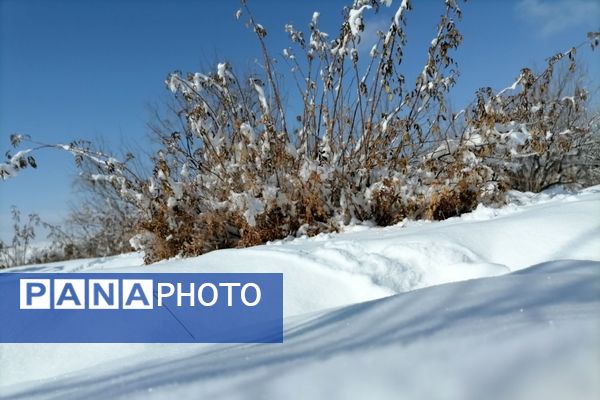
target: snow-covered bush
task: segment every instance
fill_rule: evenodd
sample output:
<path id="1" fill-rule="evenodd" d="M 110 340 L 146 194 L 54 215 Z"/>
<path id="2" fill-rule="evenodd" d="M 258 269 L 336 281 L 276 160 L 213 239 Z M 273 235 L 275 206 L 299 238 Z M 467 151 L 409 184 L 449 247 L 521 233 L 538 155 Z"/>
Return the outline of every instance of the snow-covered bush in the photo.
<path id="1" fill-rule="evenodd" d="M 18 265 L 26 264 L 31 254 L 31 243 L 35 236 L 35 228 L 40 225 L 41 221 L 37 214 L 29 214 L 26 222 L 21 222 L 21 212 L 14 205 L 11 209 L 11 216 L 13 227 L 12 237 L 10 242 L 6 243 L 0 239 L 0 269 Z"/>
<path id="2" fill-rule="evenodd" d="M 382 33 L 368 56 L 357 51 L 364 27 L 363 14 L 381 5 L 376 1 L 356 1 L 345 13 L 339 35 L 333 39 L 319 28 L 319 13 L 314 14 L 307 33 L 286 24 L 285 28 L 292 46 L 283 50 L 283 56 L 296 80 L 303 109 L 294 120 L 284 105 L 274 63 L 264 41 L 268 31 L 254 17 L 245 3 L 238 14 L 255 33 L 263 53 L 264 76 L 242 79 L 228 63 L 220 63 L 214 73 L 170 74 L 166 84 L 180 101 L 178 113 L 185 116 L 185 132 L 162 133 L 163 150 L 157 155 L 155 173 L 149 186 L 153 217 L 143 224 L 147 233 L 140 236 L 162 254 L 156 258 L 180 253 L 191 254 L 229 245 L 251 245 L 296 234 L 310 234 L 335 230 L 351 221 L 373 219 L 382 224 L 394 223 L 406 217 L 456 215 L 463 206 L 439 214 L 428 210 L 432 194 L 446 186 L 448 178 L 454 183 L 477 181 L 473 173 L 452 172 L 451 178 L 443 171 L 433 171 L 426 157 L 433 141 L 441 140 L 441 124 L 447 113 L 445 97 L 454 82 L 456 65 L 448 53 L 459 45 L 462 39 L 453 21 L 461 13 L 454 2 L 448 2 L 427 52 L 423 69 L 410 86 L 399 68 L 407 38 L 405 30 L 406 15 L 412 7 L 407 0 L 401 3 L 387 31 Z"/>
<path id="3" fill-rule="evenodd" d="M 104 257 L 128 252 L 132 250 L 129 240 L 136 232 L 135 227 L 138 221 L 132 216 L 122 212 L 132 210 L 135 216 L 135 211 L 129 207 L 122 209 L 109 202 L 102 202 L 100 197 L 97 204 L 81 204 L 71 211 L 65 221 L 63 229 L 55 225 L 50 231 L 49 238 L 52 245 L 45 251 L 35 253 L 36 262 L 48 262 L 68 259 L 91 258 Z"/>
<path id="4" fill-rule="evenodd" d="M 586 91 L 577 86 L 553 90 L 554 66 L 563 59 L 574 59 L 574 50 L 551 58 L 547 69 L 537 76 L 526 68 L 512 87 L 496 94 L 489 89 L 480 89 L 474 102 L 458 114 L 450 112 L 446 99 L 459 72 L 452 53 L 463 41 L 455 23 L 462 15 L 456 1 L 446 0 L 438 25 L 424 53 L 423 68 L 412 80 L 401 68 L 408 37 L 406 28 L 411 1 L 401 0 L 387 30 L 382 31 L 368 54 L 358 48 L 365 28 L 365 14 L 393 4 L 392 0 L 355 0 L 345 13 L 336 37 L 320 30 L 318 12 L 314 13 L 306 32 L 286 24 L 291 46 L 282 50 L 285 64 L 276 64 L 266 45 L 267 29 L 256 20 L 245 0 L 235 17 L 245 19 L 256 36 L 263 56 L 262 72 L 245 79 L 229 63 L 221 62 L 212 73 L 170 73 L 165 84 L 175 96 L 174 121 L 159 119 L 152 128 L 161 145 L 152 159 L 152 174 L 141 175 L 132 168 L 129 156 L 122 161 L 79 143 L 53 146 L 73 153 L 79 162 L 94 166 L 82 176 L 103 188 L 102 198 L 112 198 L 128 210 L 136 234 L 130 241 L 132 248 L 145 251 L 147 262 L 180 255 L 195 255 L 218 248 L 253 245 L 292 235 L 307 235 L 336 230 L 347 223 L 370 220 L 386 226 L 408 218 L 443 219 L 472 210 L 479 202 L 501 202 L 506 188 L 539 190 L 550 184 L 571 179 L 582 180 L 591 168 L 579 164 L 595 118 L 585 114 Z M 281 81 L 297 82 L 299 111 L 285 105 L 283 99 L 295 95 L 283 91 Z M 11 175 L 24 165 L 23 153 L 0 167 Z"/>
<path id="5" fill-rule="evenodd" d="M 496 179 L 512 189 L 537 192 L 558 184 L 573 184 L 588 185 L 600 183 L 597 175 L 600 165 L 598 126 L 599 113 L 588 112 L 588 93 L 576 75 L 575 53 L 577 49 L 573 48 L 565 53 L 560 53 L 548 59 L 547 69 L 536 75 L 528 68 L 523 69 L 513 85 L 496 94 L 489 89 L 481 89 L 477 94 L 477 102 L 465 112 L 466 125 L 461 145 L 469 150 L 494 170 Z"/>
<path id="6" fill-rule="evenodd" d="M 105 179 L 107 170 L 85 156 L 79 160 L 79 176 L 76 182 L 79 194 L 65 222 L 66 235 L 57 234 L 55 240 L 59 242 L 62 238 L 80 257 L 102 257 L 131 251 L 130 238 L 135 234 L 141 209 L 137 203 L 133 204 L 122 195 L 121 187 L 115 184 L 115 180 Z M 140 166 L 132 166 L 128 169 L 132 175 L 129 179 L 131 185 L 140 184 L 130 180 L 137 176 L 138 181 L 142 181 L 147 173 Z M 127 153 L 124 158 L 130 163 L 137 160 L 132 153 Z"/>
<path id="7" fill-rule="evenodd" d="M 114 208 L 104 208 L 104 214 L 99 208 L 83 205 L 71 212 L 63 227 L 45 222 L 35 213 L 29 214 L 26 221 L 22 221 L 20 210 L 16 207 L 11 207 L 11 215 L 13 226 L 12 237 L 9 242 L 0 241 L 0 269 L 14 266 L 52 262 L 75 259 L 101 257 L 123 253 L 131 251 L 129 240 L 134 233 L 134 227 L 130 224 L 133 220 L 117 213 Z M 34 239 L 39 236 L 39 230 L 46 230 L 46 241 L 34 243 Z"/>

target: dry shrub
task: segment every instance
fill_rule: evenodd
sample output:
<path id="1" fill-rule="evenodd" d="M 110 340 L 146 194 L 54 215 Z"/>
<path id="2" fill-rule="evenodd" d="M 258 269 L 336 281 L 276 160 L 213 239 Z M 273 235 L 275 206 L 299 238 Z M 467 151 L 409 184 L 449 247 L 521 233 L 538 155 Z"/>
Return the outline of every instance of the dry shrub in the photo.
<path id="1" fill-rule="evenodd" d="M 185 214 L 181 211 L 175 211 L 175 219 L 172 212 L 168 212 L 163 208 L 154 213 L 153 218 L 141 222 L 139 230 L 150 235 L 141 237 L 147 241 L 140 246 L 145 250 L 145 262 L 150 263 L 178 256 L 196 256 L 217 249 L 235 247 L 240 243 L 241 235 L 238 227 L 242 225 L 243 218 L 234 213 L 224 212 L 207 213 L 198 215 Z M 178 225 L 174 226 L 169 221 L 176 220 Z"/>
<path id="2" fill-rule="evenodd" d="M 276 208 L 259 216 L 254 227 L 247 224 L 243 218 L 240 218 L 239 222 L 242 226 L 241 231 L 241 237 L 238 243 L 238 247 L 247 247 L 262 244 L 271 241 L 281 239 L 293 234 L 298 230 L 299 226 L 289 219 L 289 215 L 284 214 L 280 208 Z"/>
<path id="3" fill-rule="evenodd" d="M 480 200 L 476 191 L 463 179 L 454 188 L 442 187 L 432 195 L 428 202 L 427 208 L 424 215 L 425 219 L 438 220 L 443 220 L 451 217 L 458 216 L 464 213 L 472 211 L 476 207 Z"/>
<path id="4" fill-rule="evenodd" d="M 371 207 L 374 221 L 381 226 L 388 226 L 399 222 L 408 216 L 407 211 L 400 195 L 396 191 L 391 180 L 385 179 L 378 190 L 374 191 L 371 201 Z"/>
<path id="5" fill-rule="evenodd" d="M 578 85 L 558 85 L 562 90 L 550 90 L 556 80 L 555 67 L 566 59 L 570 71 L 575 69 L 575 49 L 553 56 L 540 75 L 524 68 L 513 86 L 497 93 L 486 87 L 477 92 L 475 101 L 459 113 L 452 113 L 446 99 L 459 73 L 452 53 L 463 41 L 456 24 L 462 15 L 456 1 L 439 1 L 443 10 L 433 37 L 424 52 L 424 68 L 411 80 L 401 68 L 407 42 L 407 23 L 412 1 L 402 1 L 388 28 L 380 32 L 369 55 L 357 50 L 365 27 L 362 13 L 378 10 L 385 0 L 356 0 L 346 9 L 336 36 L 320 31 L 318 12 L 314 14 L 306 33 L 285 25 L 291 44 L 284 52 L 284 63 L 275 63 L 264 41 L 268 30 L 256 21 L 245 0 L 240 12 L 258 39 L 263 58 L 261 72 L 248 79 L 241 77 L 229 63 L 219 63 L 216 70 L 205 74 L 173 72 L 165 83 L 174 96 L 170 117 L 158 117 L 152 128 L 161 148 L 151 158 L 152 172 L 144 177 L 131 168 L 130 160 L 118 161 L 110 155 L 74 144 L 50 146 L 69 151 L 79 159 L 92 160 L 95 171 L 86 171 L 119 201 L 135 209 L 137 234 L 131 241 L 133 248 L 146 251 L 146 263 L 176 256 L 198 255 L 219 248 L 252 246 L 292 235 L 310 235 L 335 231 L 352 222 L 372 220 L 381 225 L 392 225 L 406 218 L 445 219 L 474 209 L 479 203 L 500 204 L 507 189 L 540 190 L 552 184 L 570 181 L 589 182 L 590 171 L 598 170 L 597 153 L 590 153 L 590 139 L 594 118 L 586 110 L 587 92 Z M 0 176 L 11 175 L 33 163 L 22 150 L 0 166 Z M 297 104 L 303 105 L 297 115 L 284 106 L 282 84 L 284 80 L 298 83 Z"/>

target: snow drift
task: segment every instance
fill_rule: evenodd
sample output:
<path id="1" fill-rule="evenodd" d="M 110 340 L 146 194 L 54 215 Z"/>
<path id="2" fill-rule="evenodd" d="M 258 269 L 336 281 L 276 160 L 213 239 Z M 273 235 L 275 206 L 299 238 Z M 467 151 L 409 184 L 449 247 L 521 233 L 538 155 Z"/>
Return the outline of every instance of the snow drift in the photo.
<path id="1" fill-rule="evenodd" d="M 600 262 L 600 202 L 599 186 L 576 193 L 538 194 L 511 193 L 512 203 L 501 209 L 478 208 L 476 212 L 441 222 L 408 222 L 388 228 L 353 227 L 350 232 L 284 241 L 248 249 L 218 251 L 190 259 L 174 259 L 143 267 L 141 254 L 22 267 L 20 271 L 159 272 L 284 272 L 285 333 L 283 345 L 0 345 L 0 398 L 117 398 L 121 397 L 194 398 L 200 394 L 217 398 L 499 398 L 597 398 L 600 393 L 600 343 Z"/>

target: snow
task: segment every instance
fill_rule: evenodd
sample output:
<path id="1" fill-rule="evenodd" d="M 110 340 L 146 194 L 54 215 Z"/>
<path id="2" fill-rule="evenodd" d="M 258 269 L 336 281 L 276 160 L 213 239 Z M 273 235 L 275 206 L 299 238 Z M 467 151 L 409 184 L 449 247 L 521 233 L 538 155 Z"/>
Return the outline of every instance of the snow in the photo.
<path id="1" fill-rule="evenodd" d="M 14 155 L 5 163 L 0 163 L 0 179 L 5 180 L 9 178 L 15 177 L 17 175 L 17 171 L 21 168 L 24 162 L 26 166 L 25 158 L 26 154 L 33 150 L 30 149 L 19 151 Z"/>
<path id="2" fill-rule="evenodd" d="M 376 44 L 374 45 L 373 45 L 369 53 L 370 57 L 372 58 L 376 57 L 378 53 L 377 50 L 377 44 Z"/>
<path id="3" fill-rule="evenodd" d="M 312 16 L 312 23 L 313 25 L 317 25 L 318 24 L 318 20 L 320 16 L 320 12 L 315 11 Z"/>
<path id="4" fill-rule="evenodd" d="M 280 345 L 37 344 L 0 345 L 0 395 L 40 398 L 193 398 L 202 397 L 222 399 L 251 398 L 323 398 L 532 399 L 597 398 L 600 394 L 600 341 L 600 218 L 600 186 L 576 192 L 560 190 L 538 194 L 510 192 L 508 205 L 501 208 L 478 207 L 475 212 L 440 222 L 409 221 L 387 228 L 351 226 L 347 232 L 284 240 L 253 248 L 216 251 L 197 258 L 169 260 L 143 267 L 140 252 L 102 259 L 90 259 L 16 268 L 21 271 L 134 272 L 284 272 L 284 343 Z"/>
<path id="5" fill-rule="evenodd" d="M 407 10 L 409 6 L 408 0 L 402 0 L 402 2 L 396 13 L 394 17 L 394 23 L 398 29 L 401 29 L 401 26 L 402 16 L 405 10 Z"/>
<path id="6" fill-rule="evenodd" d="M 217 73 L 219 77 L 224 82 L 226 82 L 226 63 L 218 63 L 217 69 Z"/>
<path id="7" fill-rule="evenodd" d="M 348 21 L 351 32 L 354 37 L 358 36 L 362 30 L 363 22 L 362 13 L 367 9 L 371 9 L 371 6 L 367 5 L 363 5 L 357 9 L 350 9 L 348 17 Z"/>
<path id="8" fill-rule="evenodd" d="M 178 90 L 180 86 L 180 82 L 179 77 L 175 74 L 171 74 L 167 79 L 165 82 L 168 88 L 172 93 L 176 93 Z M 65 150 L 69 150 L 67 147 Z"/>
<path id="9" fill-rule="evenodd" d="M 259 98 L 259 99 L 263 113 L 264 114 L 268 114 L 269 110 L 268 102 L 267 102 L 266 98 L 262 84 L 256 81 L 257 80 L 252 80 L 253 85 L 256 91 Z"/>

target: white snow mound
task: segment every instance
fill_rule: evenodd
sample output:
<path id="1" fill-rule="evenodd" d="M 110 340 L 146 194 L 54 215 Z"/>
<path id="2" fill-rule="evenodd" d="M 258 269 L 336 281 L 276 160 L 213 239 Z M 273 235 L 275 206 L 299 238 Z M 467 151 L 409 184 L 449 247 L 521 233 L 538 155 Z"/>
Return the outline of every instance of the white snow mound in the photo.
<path id="1" fill-rule="evenodd" d="M 410 222 L 387 228 L 353 227 L 350 232 L 284 241 L 248 249 L 223 250 L 188 259 L 174 259 L 143 267 L 141 254 L 134 253 L 117 257 L 21 267 L 21 271 L 134 272 L 284 272 L 284 345 L 135 345 L 104 344 L 0 345 L 0 396 L 55 398 L 196 398 L 198 393 L 216 398 L 499 398 L 598 398 L 599 386 L 600 284 L 600 241 L 600 186 L 573 193 L 533 194 L 511 193 L 512 203 L 500 209 L 480 207 L 472 213 L 442 222 Z M 566 259 L 586 261 L 555 261 Z"/>

